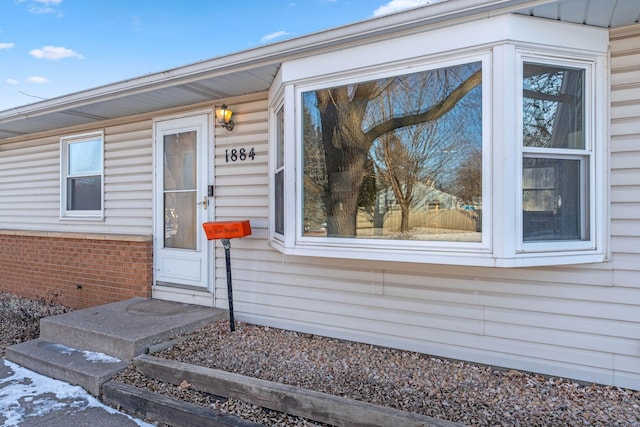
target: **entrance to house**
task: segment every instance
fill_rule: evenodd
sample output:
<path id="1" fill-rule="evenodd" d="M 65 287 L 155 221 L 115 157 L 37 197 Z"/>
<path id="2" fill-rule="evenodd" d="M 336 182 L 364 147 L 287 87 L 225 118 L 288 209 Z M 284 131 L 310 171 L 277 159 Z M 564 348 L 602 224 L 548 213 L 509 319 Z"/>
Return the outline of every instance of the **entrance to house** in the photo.
<path id="1" fill-rule="evenodd" d="M 154 278 L 153 297 L 157 298 L 212 306 L 212 284 L 209 279 L 209 245 L 202 228 L 202 223 L 208 221 L 213 208 L 213 200 L 208 195 L 208 185 L 213 176 L 209 160 L 210 133 L 209 124 L 211 117 L 209 113 L 200 115 L 155 121 L 155 152 L 154 253 Z"/>

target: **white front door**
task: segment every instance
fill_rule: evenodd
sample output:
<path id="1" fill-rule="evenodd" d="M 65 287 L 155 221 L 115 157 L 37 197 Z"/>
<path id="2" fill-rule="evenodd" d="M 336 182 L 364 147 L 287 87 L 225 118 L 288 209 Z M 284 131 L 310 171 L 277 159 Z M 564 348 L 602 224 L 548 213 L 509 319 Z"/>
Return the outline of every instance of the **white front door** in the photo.
<path id="1" fill-rule="evenodd" d="M 155 125 L 155 157 L 154 274 L 155 285 L 164 289 L 174 288 L 178 294 L 183 293 L 209 291 L 213 288 L 208 276 L 209 264 L 208 242 L 201 224 L 209 219 L 209 213 L 213 207 L 208 197 L 207 189 L 211 173 L 208 160 L 210 114 L 202 114 L 195 116 L 157 121 Z"/>

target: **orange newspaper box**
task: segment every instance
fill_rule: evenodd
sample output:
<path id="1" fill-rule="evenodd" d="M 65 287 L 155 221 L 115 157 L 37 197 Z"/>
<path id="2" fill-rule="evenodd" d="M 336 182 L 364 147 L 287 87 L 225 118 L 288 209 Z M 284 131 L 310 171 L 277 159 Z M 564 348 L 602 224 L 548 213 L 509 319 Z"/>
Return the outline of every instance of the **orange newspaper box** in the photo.
<path id="1" fill-rule="evenodd" d="M 202 224 L 208 240 L 221 239 L 226 239 L 244 237 L 252 234 L 251 228 L 249 220 L 244 220 L 240 221 L 228 221 L 206 222 Z"/>
<path id="2" fill-rule="evenodd" d="M 220 239 L 225 251 L 227 281 L 227 285 L 229 312 L 230 330 L 235 331 L 235 325 L 233 307 L 232 282 L 231 274 L 230 253 L 230 239 L 248 236 L 252 233 L 249 220 L 242 220 L 240 221 L 225 221 L 207 222 L 203 223 L 203 228 L 208 240 L 215 240 Z"/>

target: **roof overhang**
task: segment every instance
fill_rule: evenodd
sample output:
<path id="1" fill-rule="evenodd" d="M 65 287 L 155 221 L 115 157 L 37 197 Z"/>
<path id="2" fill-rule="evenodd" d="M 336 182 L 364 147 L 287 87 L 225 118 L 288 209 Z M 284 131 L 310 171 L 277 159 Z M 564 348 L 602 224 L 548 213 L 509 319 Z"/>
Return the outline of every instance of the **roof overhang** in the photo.
<path id="1" fill-rule="evenodd" d="M 408 32 L 425 26 L 444 25 L 509 13 L 516 13 L 536 17 L 608 28 L 620 27 L 637 23 L 640 16 L 640 0 L 450 0 L 444 2 L 368 20 L 284 41 L 215 58 L 177 68 L 87 90 L 15 108 L 0 112 L 0 142 L 29 134 L 199 103 L 266 91 L 270 88 L 281 64 L 285 60 L 389 36 Z"/>

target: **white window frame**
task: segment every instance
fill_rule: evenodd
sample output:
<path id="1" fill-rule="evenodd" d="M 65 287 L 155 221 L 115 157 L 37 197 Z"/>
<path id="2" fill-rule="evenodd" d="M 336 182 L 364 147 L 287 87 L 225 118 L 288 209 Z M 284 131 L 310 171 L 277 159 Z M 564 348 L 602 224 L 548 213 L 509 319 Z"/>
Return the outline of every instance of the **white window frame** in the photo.
<path id="1" fill-rule="evenodd" d="M 589 230 L 589 239 L 575 240 L 564 241 L 558 240 L 524 242 L 523 236 L 522 172 L 518 174 L 516 180 L 520 189 L 520 195 L 516 200 L 516 217 L 518 222 L 516 252 L 521 253 L 544 253 L 566 251 L 594 250 L 596 246 L 596 226 L 595 221 L 596 215 L 594 201 L 596 196 L 594 178 L 596 178 L 594 144 L 594 134 L 596 129 L 594 115 L 594 101 L 595 91 L 593 74 L 595 65 L 593 61 L 547 56 L 534 52 L 518 51 L 516 55 L 518 79 L 517 116 L 516 121 L 519 138 L 519 167 L 522 171 L 524 158 L 562 159 L 567 160 L 579 160 L 581 185 L 580 191 L 581 205 L 581 231 Z M 529 147 L 525 147 L 523 143 L 523 63 L 532 63 L 549 65 L 559 67 L 567 67 L 584 71 L 584 149 L 568 149 L 554 148 L 550 149 Z"/>
<path id="2" fill-rule="evenodd" d="M 381 239 L 366 239 L 331 237 L 308 237 L 304 235 L 302 196 L 303 192 L 303 162 L 301 146 L 296 142 L 296 189 L 295 234 L 297 247 L 319 247 L 342 248 L 350 250 L 368 250 L 407 251 L 457 251 L 471 253 L 491 253 L 491 234 L 492 226 L 489 220 L 491 212 L 491 192 L 489 179 L 483 180 L 483 229 L 481 242 L 425 241 Z M 296 141 L 302 141 L 302 122 L 300 114 L 302 110 L 302 94 L 305 92 L 374 80 L 477 62 L 482 62 L 482 115 L 483 129 L 482 142 L 483 170 L 485 162 L 491 157 L 491 147 L 488 130 L 491 122 L 490 94 L 491 90 L 491 53 L 486 51 L 481 53 L 437 60 L 406 63 L 395 67 L 388 67 L 365 74 L 359 73 L 351 73 L 318 82 L 303 83 L 296 85 L 295 92 L 296 117 L 295 121 L 296 131 Z M 484 208 L 486 201 L 488 209 Z"/>
<path id="3" fill-rule="evenodd" d="M 422 44 L 418 35 L 414 44 L 406 40 L 385 40 L 375 49 L 380 55 L 367 55 L 374 47 L 346 49 L 315 58 L 302 59 L 282 66 L 278 80 L 270 94 L 272 105 L 284 98 L 285 114 L 285 236 L 273 234 L 273 208 L 270 223 L 271 246 L 288 255 L 403 262 L 498 267 L 518 267 L 602 262 L 608 258 L 607 236 L 609 231 L 608 184 L 608 91 L 607 56 L 608 34 L 603 30 L 510 15 L 471 24 L 483 38 L 474 49 L 471 37 L 450 37 L 454 34 L 472 34 L 452 27 L 434 30 L 429 39 L 438 40 L 439 31 L 453 46 L 439 48 L 439 44 Z M 463 242 L 406 241 L 374 239 L 311 237 L 303 236 L 302 194 L 303 172 L 301 96 L 303 92 L 456 64 L 473 62 L 473 58 L 482 58 L 483 82 L 483 243 Z M 588 188 L 588 240 L 523 242 L 522 184 L 523 155 L 539 155 L 534 148 L 522 148 L 522 62 L 538 62 L 585 69 L 585 150 L 553 150 L 558 156 L 584 159 L 582 178 L 588 177 Z M 275 138 L 271 132 L 272 165 Z M 356 54 L 361 60 L 358 67 L 352 59 Z M 408 56 L 421 48 L 423 53 Z M 273 167 L 270 184 L 273 189 Z M 270 195 L 273 207 L 273 190 Z"/>
<path id="4" fill-rule="evenodd" d="M 60 143 L 60 219 L 91 220 L 104 220 L 104 132 L 100 131 L 88 133 L 61 137 Z M 67 209 L 69 195 L 68 194 L 67 179 L 74 177 L 85 177 L 88 176 L 100 176 L 100 209 L 96 210 L 73 210 Z M 96 173 L 69 174 L 69 146 L 72 144 L 96 140 L 97 138 L 101 141 L 100 171 Z"/>
<path id="5" fill-rule="evenodd" d="M 285 155 L 286 149 L 284 140 L 285 126 L 284 100 L 280 101 L 274 110 L 274 136 L 275 144 L 274 157 L 273 161 L 274 165 L 273 177 L 274 183 L 272 188 L 277 191 L 278 184 L 276 178 L 278 174 L 282 174 L 282 187 L 280 188 L 282 200 L 282 212 L 278 213 L 279 205 L 278 198 L 274 192 L 274 199 L 273 207 L 274 211 L 273 215 L 275 223 L 273 233 L 279 240 L 284 241 L 285 234 L 284 229 L 286 222 L 286 211 L 284 207 L 286 202 L 285 191 L 286 187 L 285 183 L 286 169 Z M 281 231 L 278 224 L 279 218 L 283 222 Z M 282 214 L 282 219 L 277 216 Z"/>

